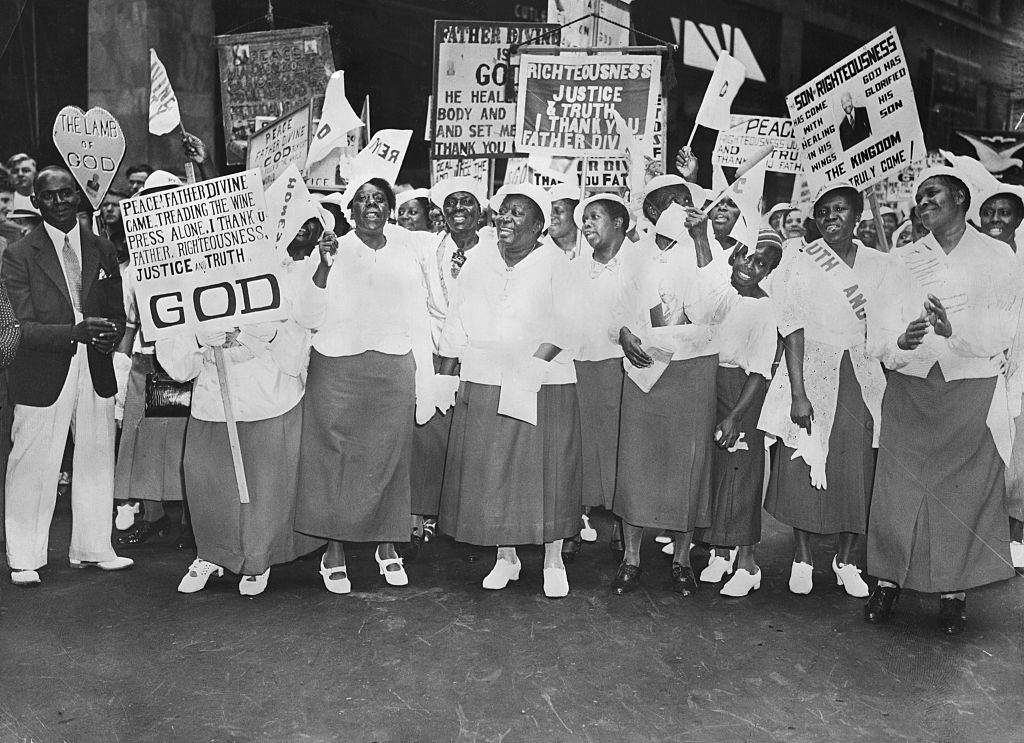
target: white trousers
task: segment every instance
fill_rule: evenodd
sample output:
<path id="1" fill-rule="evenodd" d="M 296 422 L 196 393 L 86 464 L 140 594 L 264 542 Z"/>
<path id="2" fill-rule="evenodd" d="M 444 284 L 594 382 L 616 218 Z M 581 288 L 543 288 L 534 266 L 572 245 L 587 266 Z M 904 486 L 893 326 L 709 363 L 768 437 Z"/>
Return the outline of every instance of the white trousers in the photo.
<path id="1" fill-rule="evenodd" d="M 55 506 L 61 461 L 70 426 L 74 436 L 73 481 L 71 490 L 72 510 L 72 531 L 69 558 L 83 561 L 105 561 L 116 557 L 111 544 L 114 458 L 114 398 L 99 398 L 93 387 L 84 345 L 79 345 L 61 392 L 55 403 L 47 407 L 16 405 L 14 409 L 13 438 L 6 479 L 6 517 L 7 559 L 10 569 L 33 570 L 46 565 L 49 530 Z"/>

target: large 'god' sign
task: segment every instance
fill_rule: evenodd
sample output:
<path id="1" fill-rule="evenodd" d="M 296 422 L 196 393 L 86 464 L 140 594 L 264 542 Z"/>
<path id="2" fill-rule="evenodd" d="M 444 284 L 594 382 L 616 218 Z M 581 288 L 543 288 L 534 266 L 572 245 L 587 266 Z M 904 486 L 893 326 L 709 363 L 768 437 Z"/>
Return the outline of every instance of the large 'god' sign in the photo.
<path id="1" fill-rule="evenodd" d="M 286 314 L 282 304 L 279 259 L 275 257 L 259 170 L 248 171 L 124 200 L 121 205 L 130 261 L 128 272 L 135 285 L 141 322 L 146 340 L 154 340 L 187 330 L 221 330 L 248 323 L 282 319 Z"/>
<path id="2" fill-rule="evenodd" d="M 98 208 L 111 184 L 125 152 L 126 144 L 121 128 L 114 116 L 104 109 L 95 106 L 86 113 L 74 106 L 65 106 L 56 116 L 53 129 L 53 141 L 94 209 Z"/>
<path id="3" fill-rule="evenodd" d="M 804 155 L 806 177 L 813 192 L 829 181 L 843 180 L 862 190 L 909 166 L 911 162 L 927 156 L 906 58 L 896 31 L 893 27 L 871 41 L 817 77 L 788 95 L 787 104 L 792 117 L 797 143 Z"/>

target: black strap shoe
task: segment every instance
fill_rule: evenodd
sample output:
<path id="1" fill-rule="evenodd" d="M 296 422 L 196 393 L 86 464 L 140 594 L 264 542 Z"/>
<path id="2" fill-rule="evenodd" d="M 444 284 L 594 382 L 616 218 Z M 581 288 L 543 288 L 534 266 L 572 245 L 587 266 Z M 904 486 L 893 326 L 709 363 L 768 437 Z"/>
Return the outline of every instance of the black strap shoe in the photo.
<path id="1" fill-rule="evenodd" d="M 683 596 L 690 596 L 697 592 L 698 586 L 694 573 L 691 567 L 672 562 L 671 566 L 672 586 L 672 590 L 676 593 Z"/>
<path id="2" fill-rule="evenodd" d="M 618 595 L 622 595 L 633 591 L 639 586 L 641 571 L 639 566 L 630 565 L 623 561 L 619 566 L 611 585 L 613 592 Z"/>
<path id="3" fill-rule="evenodd" d="M 143 543 L 154 536 L 164 537 L 168 532 L 171 525 L 170 519 L 166 515 L 154 522 L 142 521 L 136 523 L 124 531 L 117 534 L 114 540 L 114 545 L 120 547 L 135 546 Z"/>
<path id="4" fill-rule="evenodd" d="M 889 619 L 894 612 L 894 608 L 900 594 L 900 588 L 896 586 L 879 586 L 872 591 L 864 610 L 865 621 L 874 624 L 879 624 Z"/>
<path id="5" fill-rule="evenodd" d="M 966 599 L 940 597 L 938 623 L 940 631 L 948 635 L 958 635 L 964 632 L 966 623 Z"/>

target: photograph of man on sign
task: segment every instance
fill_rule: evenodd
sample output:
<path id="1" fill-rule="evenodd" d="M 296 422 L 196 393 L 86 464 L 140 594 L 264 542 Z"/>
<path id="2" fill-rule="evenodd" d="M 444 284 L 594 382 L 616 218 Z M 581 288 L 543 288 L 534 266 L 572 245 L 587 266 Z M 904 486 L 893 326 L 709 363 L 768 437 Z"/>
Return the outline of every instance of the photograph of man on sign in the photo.
<path id="1" fill-rule="evenodd" d="M 840 98 L 840 104 L 843 113 L 839 125 L 840 140 L 843 150 L 847 150 L 872 135 L 866 107 L 855 107 L 850 91 L 844 91 Z"/>

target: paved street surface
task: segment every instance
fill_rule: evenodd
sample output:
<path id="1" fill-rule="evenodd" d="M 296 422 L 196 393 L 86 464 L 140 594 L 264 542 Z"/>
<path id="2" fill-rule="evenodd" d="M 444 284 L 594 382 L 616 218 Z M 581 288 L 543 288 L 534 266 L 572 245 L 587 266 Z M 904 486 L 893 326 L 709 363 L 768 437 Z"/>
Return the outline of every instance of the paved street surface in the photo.
<path id="1" fill-rule="evenodd" d="M 484 592 L 479 583 L 493 563 L 492 550 L 469 563 L 466 549 L 445 539 L 431 543 L 408 568 L 411 586 L 392 589 L 378 576 L 371 545 L 360 545 L 348 557 L 354 594 L 335 597 L 324 590 L 317 572 L 318 555 L 272 571 L 267 592 L 254 600 L 238 596 L 236 578 L 213 579 L 205 591 L 187 597 L 174 591 L 192 556 L 174 549 L 174 535 L 126 552 L 139 562 L 134 570 L 116 575 L 68 567 L 69 507 L 66 497 L 59 505 L 42 589 L 16 589 L 4 579 L 0 604 L 0 741 L 144 742 L 255 741 L 457 741 L 464 743 L 531 741 L 729 742 L 920 741 L 979 743 L 1024 741 L 1024 580 L 1017 579 L 970 593 L 968 632 L 950 640 L 934 631 L 936 597 L 905 593 L 892 626 L 871 627 L 862 622 L 862 601 L 846 597 L 832 578 L 829 539 L 817 542 L 814 593 L 798 598 L 787 591 L 790 540 L 787 531 L 767 517 L 759 558 L 766 575 L 761 591 L 745 599 L 726 599 L 709 585 L 687 600 L 670 593 L 669 564 L 650 535 L 644 549 L 644 589 L 625 597 L 612 596 L 608 586 L 617 566 L 606 544 L 610 523 L 602 513 L 595 520 L 602 536 L 569 568 L 571 595 L 551 601 L 541 594 L 541 548 L 522 549 L 523 578 L 502 592 Z"/>

